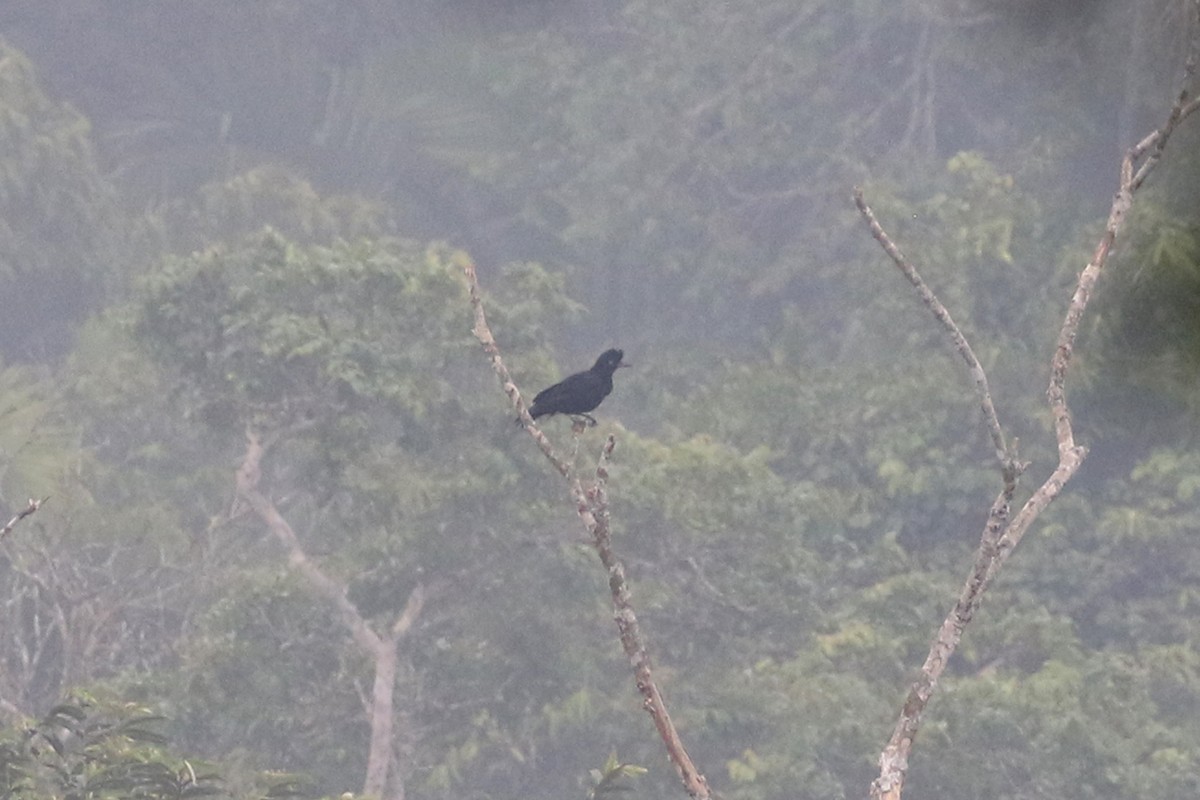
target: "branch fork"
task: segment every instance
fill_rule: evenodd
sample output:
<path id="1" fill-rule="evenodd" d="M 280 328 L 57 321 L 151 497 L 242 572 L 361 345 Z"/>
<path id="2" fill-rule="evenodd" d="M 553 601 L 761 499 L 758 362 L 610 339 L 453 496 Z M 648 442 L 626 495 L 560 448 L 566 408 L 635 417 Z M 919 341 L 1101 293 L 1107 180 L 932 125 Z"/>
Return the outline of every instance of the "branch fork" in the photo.
<path id="1" fill-rule="evenodd" d="M 288 565 L 305 579 L 312 589 L 333 605 L 355 644 L 371 658 L 374 668 L 373 690 L 367 707 L 371 732 L 363 794 L 382 798 L 388 785 L 401 785 L 393 753 L 394 693 L 398 664 L 399 643 L 409 632 L 421 614 L 426 600 L 426 588 L 419 583 L 410 593 L 404 610 L 384 633 L 378 633 L 349 598 L 347 585 L 328 574 L 305 552 L 298 536 L 272 500 L 259 489 L 265 445 L 253 428 L 246 427 L 247 448 L 236 474 L 236 493 L 262 521 L 287 552 Z"/>
<path id="2" fill-rule="evenodd" d="M 973 380 L 1001 472 L 1002 487 L 990 509 L 972 568 L 955 604 L 939 628 L 918 677 L 909 690 L 891 736 L 879 759 L 880 773 L 870 787 L 871 800 L 900 800 L 908 768 L 908 759 L 924 713 L 938 681 L 991 582 L 1039 514 L 1059 495 L 1086 458 L 1087 448 L 1076 443 L 1065 384 L 1081 319 L 1136 193 L 1160 159 L 1168 139 L 1179 123 L 1200 107 L 1200 100 L 1188 100 L 1200 48 L 1194 41 L 1185 72 L 1185 89 L 1180 93 L 1165 124 L 1129 149 L 1122 160 L 1118 187 L 1105 228 L 1091 259 L 1081 272 L 1065 315 L 1052 358 L 1047 398 L 1054 421 L 1060 463 L 1011 519 L 1010 511 L 1019 478 L 1029 465 L 1018 458 L 1016 440 L 1008 444 L 993 403 L 985 372 L 952 316 L 878 222 L 859 188 L 854 188 L 853 199 L 872 235 L 913 287 L 936 320 L 944 327 Z M 1200 2 L 1193 2 L 1193 10 L 1200 16 Z M 1146 156 L 1136 172 L 1135 164 Z M 1200 32 L 1200 18 L 1194 27 Z"/>

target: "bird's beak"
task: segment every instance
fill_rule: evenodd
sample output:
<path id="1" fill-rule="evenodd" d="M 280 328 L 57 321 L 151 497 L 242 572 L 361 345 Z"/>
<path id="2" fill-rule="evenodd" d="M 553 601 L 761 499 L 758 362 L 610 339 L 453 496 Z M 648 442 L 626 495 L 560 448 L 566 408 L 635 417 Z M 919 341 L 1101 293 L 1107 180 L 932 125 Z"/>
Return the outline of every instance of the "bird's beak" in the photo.
<path id="1" fill-rule="evenodd" d="M 622 361 L 618 363 L 617 368 L 629 367 L 633 366 L 631 363 Z"/>

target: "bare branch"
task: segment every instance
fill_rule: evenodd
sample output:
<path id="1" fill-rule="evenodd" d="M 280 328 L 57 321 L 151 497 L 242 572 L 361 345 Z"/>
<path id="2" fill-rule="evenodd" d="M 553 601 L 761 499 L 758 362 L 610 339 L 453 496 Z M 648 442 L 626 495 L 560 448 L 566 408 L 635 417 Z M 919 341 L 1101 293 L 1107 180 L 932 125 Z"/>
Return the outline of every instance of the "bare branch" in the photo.
<path id="1" fill-rule="evenodd" d="M 315 591 L 333 604 L 356 644 L 371 657 L 374 669 L 373 687 L 368 706 L 371 732 L 363 795 L 380 796 L 390 777 L 397 780 L 392 761 L 394 694 L 398 643 L 410 629 L 421 612 L 425 598 L 424 586 L 418 584 L 411 592 L 403 612 L 384 637 L 375 632 L 348 597 L 346 585 L 327 575 L 305 552 L 296 533 L 271 500 L 258 489 L 264 447 L 258 435 L 247 428 L 247 450 L 236 476 L 238 496 L 246 501 L 288 553 L 288 564 L 305 578 Z"/>
<path id="2" fill-rule="evenodd" d="M 0 531 L 0 541 L 3 541 L 13 530 L 17 523 L 38 511 L 43 504 L 50 498 L 48 496 L 41 499 L 30 498 L 26 507 L 15 515 Z"/>
<path id="3" fill-rule="evenodd" d="M 997 557 L 989 570 L 988 583 L 1023 537 L 1033 521 L 1073 476 L 1086 457 L 1087 449 L 1075 443 L 1070 410 L 1066 399 L 1065 380 L 1073 355 L 1073 348 L 1083 314 L 1115 241 L 1132 205 L 1134 195 L 1158 161 L 1171 135 L 1179 123 L 1200 108 L 1200 101 L 1186 102 L 1190 92 L 1184 87 L 1163 126 L 1129 149 L 1122 160 L 1119 187 L 1112 204 L 1105 229 L 1091 259 L 1081 272 L 1059 335 L 1051 366 L 1051 375 L 1047 396 L 1054 419 L 1060 461 L 1053 473 L 1029 499 L 1007 527 L 998 544 Z M 1189 83 L 1194 80 L 1200 41 L 1195 39 L 1186 72 Z M 1150 147 L 1154 148 L 1138 171 L 1134 174 L 1134 164 Z M 1200 2 L 1193 2 L 1193 10 L 1197 17 L 1193 25 L 1200 31 Z"/>
<path id="4" fill-rule="evenodd" d="M 261 474 L 261 459 L 264 451 L 258 435 L 247 430 L 247 449 L 242 464 L 237 473 L 237 489 L 239 494 L 251 507 L 287 552 L 289 566 L 301 574 L 315 590 L 334 605 L 355 642 L 373 656 L 385 647 L 384 640 L 374 632 L 346 595 L 346 587 L 326 574 L 305 552 L 295 532 L 270 499 L 259 490 L 257 485 Z"/>
<path id="5" fill-rule="evenodd" d="M 947 331 L 973 379 L 1001 469 L 1003 486 L 992 506 L 984 527 L 974 563 L 955 604 L 943 622 L 931 646 L 918 678 L 910 688 L 892 735 L 880 758 L 880 777 L 872 784 L 872 797 L 899 800 L 908 765 L 908 759 L 924 710 L 932 696 L 938 681 L 979 605 L 997 557 L 997 547 L 1008 517 L 1018 478 L 1028 465 L 1017 460 L 1015 442 L 1010 450 L 994 407 L 986 374 L 964 335 L 949 312 L 883 229 L 865 200 L 861 189 L 856 187 L 853 194 L 856 205 L 875 238 L 897 267 L 917 290 L 921 300 Z"/>
<path id="6" fill-rule="evenodd" d="M 615 437 L 610 433 L 601 452 L 596 469 L 596 481 L 587 493 L 595 514 L 596 525 L 589 532 L 601 561 L 608 573 L 615 618 L 623 648 L 634 670 L 637 687 L 643 698 L 643 707 L 651 716 L 668 752 L 668 757 L 675 766 L 689 794 L 693 797 L 709 797 L 709 790 L 705 778 L 697 769 L 687 753 L 670 719 L 666 706 L 653 678 L 651 662 L 643 640 L 625 579 L 624 567 L 613 551 L 611 543 L 607 493 L 608 461 L 615 447 Z"/>
<path id="7" fill-rule="evenodd" d="M 873 235 L 914 286 L 940 322 L 949 329 L 976 382 L 1002 466 L 1004 487 L 991 508 L 974 564 L 955 605 L 937 633 L 917 681 L 911 687 L 890 740 L 880 755 L 880 775 L 871 785 L 871 797 L 877 800 L 900 800 L 908 765 L 908 758 L 926 706 L 947 663 L 991 582 L 1036 518 L 1057 497 L 1085 459 L 1088 450 L 1076 444 L 1064 386 L 1080 322 L 1136 193 L 1161 157 L 1166 144 L 1178 124 L 1200 106 L 1198 101 L 1188 102 L 1189 88 L 1194 77 L 1200 41 L 1195 41 L 1186 68 L 1186 82 L 1164 126 L 1129 149 L 1121 162 L 1119 187 L 1112 204 L 1106 227 L 1090 261 L 1082 270 L 1061 327 L 1052 359 L 1047 399 L 1052 412 L 1059 455 L 1058 466 L 1010 521 L 1008 517 L 1016 479 L 1025 467 L 1003 447 L 1003 437 L 990 406 L 985 376 L 952 319 L 878 224 L 857 188 L 854 193 L 856 204 L 870 226 Z M 1195 27 L 1200 38 L 1200 0 L 1194 0 L 1193 9 L 1198 17 Z M 1135 175 L 1133 164 L 1154 147 Z"/>
<path id="8" fill-rule="evenodd" d="M 868 225 L 872 234 L 902 273 L 916 289 L 922 301 L 948 332 L 957 351 L 966 363 L 977 392 L 997 458 L 1006 474 L 1013 470 L 1012 480 L 1016 479 L 1014 457 L 1010 452 L 993 403 L 986 373 L 958 325 L 944 306 L 880 225 L 863 196 L 862 188 L 855 187 L 853 193 L 855 203 Z"/>
<path id="9" fill-rule="evenodd" d="M 892 735 L 880 756 L 880 777 L 872 784 L 871 797 L 899 800 L 908 765 L 908 757 L 918 731 L 924 710 L 932 696 L 937 683 L 980 603 L 997 557 L 997 544 L 1008 518 L 1015 482 L 1006 485 L 991 507 L 972 569 L 962 587 L 957 601 L 937 632 L 919 676 L 910 688 Z"/>
<path id="10" fill-rule="evenodd" d="M 426 597 L 426 593 L 423 585 L 418 584 L 410 594 L 403 612 L 390 629 L 390 635 L 394 642 L 405 636 L 422 612 Z"/>
<path id="11" fill-rule="evenodd" d="M 1137 160 L 1151 144 L 1154 149 L 1133 178 L 1129 189 L 1136 192 L 1161 158 L 1167 141 L 1177 125 L 1200 106 L 1200 100 L 1188 102 L 1197 67 L 1197 60 L 1200 55 L 1200 0 L 1193 0 L 1192 40 L 1185 66 L 1182 88 L 1163 128 L 1151 134 L 1131 150 L 1129 155 L 1131 162 Z"/>
<path id="12" fill-rule="evenodd" d="M 529 415 L 520 393 L 503 362 L 499 349 L 487 323 L 474 262 L 464 253 L 457 253 L 454 257 L 466 276 L 475 319 L 473 333 L 483 346 L 504 389 L 526 430 L 534 439 L 543 453 L 567 482 L 569 494 L 607 572 L 616 623 L 623 648 L 633 668 L 638 691 L 643 697 L 643 706 L 650 716 L 690 797 L 706 800 L 712 796 L 705 779 L 688 755 L 670 718 L 664 701 L 653 677 L 651 663 L 632 604 L 623 566 L 612 550 L 606 488 L 608 474 L 607 465 L 616 443 L 613 434 L 607 437 L 598 462 L 595 483 L 585 491 L 570 464 L 558 457 L 549 442 Z"/>
<path id="13" fill-rule="evenodd" d="M 455 259 L 466 275 L 475 321 L 472 332 L 483 346 L 501 383 L 526 431 L 532 436 L 545 456 L 563 477 L 571 480 L 572 471 L 569 463 L 558 456 L 549 441 L 534 422 L 517 386 L 511 377 L 501 357 L 498 346 L 487 323 L 474 262 L 466 254 L 456 253 Z"/>

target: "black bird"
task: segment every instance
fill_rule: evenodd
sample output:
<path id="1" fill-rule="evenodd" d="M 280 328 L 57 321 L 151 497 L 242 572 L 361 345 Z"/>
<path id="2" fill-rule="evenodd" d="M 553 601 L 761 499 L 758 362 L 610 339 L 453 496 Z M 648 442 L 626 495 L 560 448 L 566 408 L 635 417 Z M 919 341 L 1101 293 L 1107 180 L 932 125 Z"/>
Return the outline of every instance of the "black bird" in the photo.
<path id="1" fill-rule="evenodd" d="M 591 425 L 596 425 L 596 420 L 587 413 L 595 409 L 613 389 L 613 375 L 616 369 L 630 365 L 622 363 L 623 351 L 618 349 L 609 349 L 603 353 L 589 370 L 574 374 L 538 393 L 529 409 L 532 418 L 560 413 L 587 418 Z"/>

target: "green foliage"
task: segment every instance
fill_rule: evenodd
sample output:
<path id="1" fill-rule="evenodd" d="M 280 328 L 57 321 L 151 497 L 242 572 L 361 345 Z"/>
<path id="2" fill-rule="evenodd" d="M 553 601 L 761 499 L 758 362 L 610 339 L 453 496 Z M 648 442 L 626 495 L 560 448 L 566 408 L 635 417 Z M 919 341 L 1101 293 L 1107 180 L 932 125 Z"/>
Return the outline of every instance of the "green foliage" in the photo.
<path id="1" fill-rule="evenodd" d="M 43 718 L 24 730 L 5 730 L 0 741 L 0 791 L 6 799 L 58 797 L 67 799 L 142 798 L 146 800 L 178 800 L 209 796 L 230 796 L 222 790 L 219 776 L 207 765 L 183 759 L 168 752 L 166 739 L 156 729 L 163 719 L 135 705 L 93 701 L 85 698 L 54 706 Z"/>
<path id="2" fill-rule="evenodd" d="M 353 688 L 366 666 L 360 653 L 346 645 L 346 637 L 332 610 L 315 599 L 307 588 L 292 577 L 277 577 L 277 568 L 258 578 L 248 574 L 236 585 L 225 584 L 223 596 L 195 622 L 197 628 L 180 653 L 181 672 L 160 677 L 156 686 L 142 687 L 153 696 L 161 696 L 164 708 L 177 720 L 173 734 L 190 748 L 217 753 L 251 751 L 253 764 L 319 777 L 330 786 L 353 786 L 366 744 L 366 729 L 360 722 L 360 701 Z M 340 742 L 335 748 L 326 746 L 332 737 Z"/>
<path id="3" fill-rule="evenodd" d="M 261 483 L 314 558 L 376 630 L 387 630 L 418 583 L 429 591 L 426 610 L 401 645 L 395 744 L 408 797 L 551 798 L 623 792 L 646 763 L 641 793 L 677 793 L 613 637 L 605 581 L 553 474 L 517 427 L 469 331 L 470 313 L 450 249 L 390 237 L 460 232 L 482 265 L 490 319 L 522 390 L 536 391 L 609 338 L 637 363 L 601 411 L 602 428 L 575 436 L 553 419 L 543 429 L 589 478 L 604 432 L 619 435 L 610 488 L 613 528 L 660 678 L 693 754 L 724 797 L 861 797 L 913 671 L 961 582 L 998 482 L 972 389 L 946 339 L 861 225 L 845 195 L 855 183 L 969 335 L 990 376 L 1002 418 L 1033 463 L 1023 493 L 1055 460 L 1043 402 L 1046 362 L 1072 279 L 1096 241 L 1117 152 L 1159 103 L 1165 1 L 1077 16 L 1034 2 L 961 6 L 860 2 L 494 4 L 467 23 L 453 14 L 474 4 L 326 2 L 120 9 L 72 1 L 13 12 L 53 33 L 56 88 L 83 86 L 119 200 L 97 166 L 87 119 L 41 94 L 28 61 L 6 49 L 0 60 L 0 284 L 9 283 L 0 347 L 25 348 L 60 300 L 77 313 L 109 278 L 121 303 L 88 322 L 63 369 L 0 371 L 0 497 L 8 507 L 50 493 L 53 501 L 9 538 L 0 575 L 0 695 L 22 711 L 47 708 L 67 687 L 100 679 L 171 714 L 174 739 L 242 770 L 222 786 L 232 796 L 338 795 L 362 783 L 368 667 L 328 605 L 288 572 L 278 547 L 232 495 L 247 425 L 268 442 Z M 1199 762 L 1193 541 L 1200 467 L 1194 458 L 1195 176 L 1184 170 L 1149 193 L 1102 286 L 1070 391 L 1091 459 L 993 587 L 936 695 L 913 757 L 913 797 L 1183 797 Z M 47 743 L 89 723 L 60 709 L 33 769 L 20 735 L 0 744 L 18 794 L 70 779 L 114 796 L 178 796 L 204 780 L 114 715 L 87 754 Z M 102 70 L 67 58 L 78 26 Z M 495 265 L 513 252 L 551 264 Z M 289 770 L 255 783 L 257 768 Z"/>
<path id="4" fill-rule="evenodd" d="M 79 428 L 63 417 L 61 404 L 56 402 L 50 380 L 33 369 L 22 367 L 0 368 L 0 498 L 9 508 L 16 509 L 29 497 L 44 497 L 57 492 L 71 473 L 77 469 Z"/>
<path id="5" fill-rule="evenodd" d="M 707 748 L 719 748 L 728 783 L 723 795 L 740 798 L 772 797 L 785 793 L 802 798 L 853 797 L 857 788 L 869 784 L 872 768 L 871 749 L 877 749 L 875 742 L 886 739 L 892 702 L 887 693 L 876 692 L 869 681 L 812 649 L 785 659 L 765 659 L 740 671 L 738 676 L 712 689 L 714 705 L 726 712 L 710 721 L 701 743 Z"/>
<path id="6" fill-rule="evenodd" d="M 506 449 L 477 448 L 469 460 L 446 461 L 443 448 L 468 447 L 466 420 L 495 414 L 494 378 L 478 368 L 477 348 L 463 323 L 465 295 L 460 277 L 444 251 L 392 240 L 302 248 L 270 233 L 231 251 L 218 250 L 170 261 L 164 270 L 147 277 L 129 314 L 129 329 L 163 371 L 176 408 L 213 431 L 225 448 L 238 448 L 246 424 L 269 435 L 281 434 L 281 476 L 302 489 L 315 523 L 353 531 L 371 564 L 387 563 L 416 524 L 447 527 L 454 517 L 433 513 L 456 496 L 464 514 L 490 492 L 474 478 L 480 470 L 508 471 Z M 559 295 L 560 285 L 526 264 L 509 271 L 507 292 L 519 300 L 507 307 L 501 294 L 495 306 L 496 329 L 517 345 L 537 346 L 545 318 L 570 305 Z"/>
<path id="7" fill-rule="evenodd" d="M 909 789 L 917 798 L 944 796 L 1030 798 L 1050 795 L 1116 798 L 1135 796 L 1167 797 L 1183 789 L 1184 771 L 1197 760 L 1192 720 L 1184 725 L 1163 722 L 1176 714 L 1162 703 L 1179 702 L 1182 708 L 1194 707 L 1196 670 L 1186 648 L 1148 648 L 1136 659 L 1114 654 L 1086 660 L 1051 661 L 1018 681 L 984 677 L 953 682 L 937 704 L 939 721 L 925 732 L 926 746 L 937 747 L 946 757 L 915 763 Z M 1174 673 L 1175 694 L 1163 694 L 1165 673 Z M 976 760 L 973 754 L 986 746 L 989 758 Z"/>
<path id="8" fill-rule="evenodd" d="M 555 548 L 530 553 L 502 546 L 500 524 L 519 525 L 542 505 L 517 479 L 532 472 L 534 454 L 515 456 L 509 443 L 518 435 L 507 412 L 499 416 L 494 377 L 484 370 L 465 323 L 468 308 L 462 280 L 447 251 L 390 240 L 303 247 L 270 232 L 237 245 L 173 260 L 143 281 L 123 316 L 122 333 L 137 340 L 181 417 L 201 426 L 226 454 L 237 452 L 247 423 L 271 438 L 263 484 L 290 492 L 283 510 L 322 569 L 347 581 L 351 602 L 380 629 L 390 626 L 416 582 L 459 586 L 439 646 L 411 645 L 425 698 L 403 705 L 429 732 L 421 747 L 430 766 L 422 785 L 451 792 L 479 765 L 501 757 L 513 771 L 555 724 L 553 713 L 531 720 L 512 710 L 579 691 L 567 678 L 588 660 L 584 654 L 559 650 L 556 640 L 506 623 L 536 589 L 567 616 L 547 615 L 532 627 L 568 634 L 575 614 L 593 609 L 585 595 L 576 610 L 561 602 L 562 580 Z M 195 634 L 182 654 L 189 687 L 178 713 L 194 723 L 182 735 L 226 749 L 252 748 L 260 763 L 316 772 L 326 789 L 354 785 L 366 751 L 360 706 L 352 690 L 368 666 L 348 643 L 325 601 L 277 574 L 286 567 L 268 550 L 261 553 L 273 566 L 259 572 L 233 571 L 222 579 L 226 596 L 195 620 Z M 506 269 L 489 309 L 498 334 L 544 363 L 542 342 L 549 319 L 573 309 L 558 281 L 532 264 Z M 263 535 L 256 519 L 238 519 L 215 533 L 231 542 Z M 497 702 L 493 683 L 505 674 L 523 678 L 511 696 Z M 330 739 L 339 742 L 315 761 L 312 754 Z M 480 440 L 480 418 L 493 431 Z"/>
<path id="9" fill-rule="evenodd" d="M 1022 589 L 1053 610 L 1054 615 L 1065 614 L 1071 619 L 1079 639 L 1088 647 L 1114 646 L 1135 653 L 1144 648 L 1189 641 L 1195 634 L 1192 619 L 1197 596 L 1188 587 L 1188 578 L 1197 568 L 1191 544 L 1197 520 L 1194 504 L 1188 494 L 1200 467 L 1194 456 L 1162 447 L 1141 461 L 1126 478 L 1108 480 L 1100 490 L 1066 502 L 1051 517 L 1048 534 L 1029 543 L 1029 555 L 1016 574 Z"/>
<path id="10" fill-rule="evenodd" d="M 420 348 L 419 331 L 440 345 L 447 321 L 444 301 L 458 289 L 447 267 L 431 257 L 425 266 L 414 248 L 341 245 L 335 251 L 301 252 L 270 233 L 255 246 L 228 255 L 218 250 L 175 262 L 146 279 L 136 330 L 159 360 L 174 365 L 195 387 L 191 392 L 200 398 L 190 412 L 211 416 L 214 423 L 225 426 L 251 420 L 272 427 L 301 421 L 307 413 L 335 414 L 352 399 L 382 401 L 417 418 L 429 414 L 438 381 L 400 380 L 411 357 L 400 346 L 408 343 Z"/>
<path id="11" fill-rule="evenodd" d="M 588 794 L 589 800 L 596 800 L 626 792 L 632 791 L 632 787 L 622 783 L 624 779 L 636 778 L 646 773 L 646 769 L 637 765 L 620 763 L 614 750 L 606 760 L 604 766 L 600 769 L 594 769 L 589 772 L 593 785 Z"/>
<path id="12" fill-rule="evenodd" d="M 463 375 L 464 352 L 474 354 L 473 341 L 462 326 L 464 294 L 460 276 L 445 252 L 396 240 L 378 240 L 303 249 L 270 232 L 234 249 L 218 248 L 183 259 L 173 259 L 142 282 L 131 318 L 133 334 L 148 344 L 152 356 L 178 374 L 186 411 L 219 428 L 238 430 L 244 421 L 269 428 L 304 423 L 325 429 L 338 428 L 350 438 L 360 434 L 348 413 L 377 402 L 403 427 L 405 422 L 439 425 L 463 410 L 463 398 L 452 381 L 461 376 L 478 386 L 481 381 Z M 526 265 L 512 271 L 512 291 L 522 298 L 511 314 L 528 325 L 533 303 L 550 313 L 568 304 L 554 297 L 560 286 Z M 508 314 L 498 309 L 497 328 L 507 333 Z M 530 340 L 514 330 L 516 344 Z"/>
<path id="13" fill-rule="evenodd" d="M 1185 414 L 1176 427 L 1156 426 L 1169 432 L 1167 438 L 1186 434 L 1200 411 L 1193 389 L 1200 370 L 1200 228 L 1196 228 L 1190 203 L 1180 208 L 1160 191 L 1137 208 L 1130 223 L 1133 234 L 1114 260 L 1111 278 L 1100 294 L 1088 341 L 1098 373 L 1093 379 L 1091 392 L 1103 413 L 1113 421 L 1144 434 L 1135 417 L 1149 403 L 1162 409 L 1161 414 Z"/>
<path id="14" fill-rule="evenodd" d="M 390 232 L 386 209 L 359 196 L 343 195 L 322 197 L 308 180 L 278 166 L 263 164 L 224 180 L 205 184 L 192 196 L 169 201 L 147 218 L 146 225 L 148 237 L 157 248 L 185 254 L 209 248 L 216 242 L 235 242 L 268 226 L 290 240 L 303 243 L 324 243 L 340 237 L 350 241 L 378 237 Z"/>
<path id="15" fill-rule="evenodd" d="M 7 44 L 0 44 L 0 150 L 6 154 L 0 170 L 0 292 L 10 300 L 0 320 L 0 349 L 13 358 L 45 353 L 60 354 L 67 344 L 70 328 L 86 310 L 90 310 L 113 272 L 124 219 L 118 213 L 116 197 L 95 159 L 88 120 L 70 106 L 50 100 L 42 91 L 28 58 Z"/>

